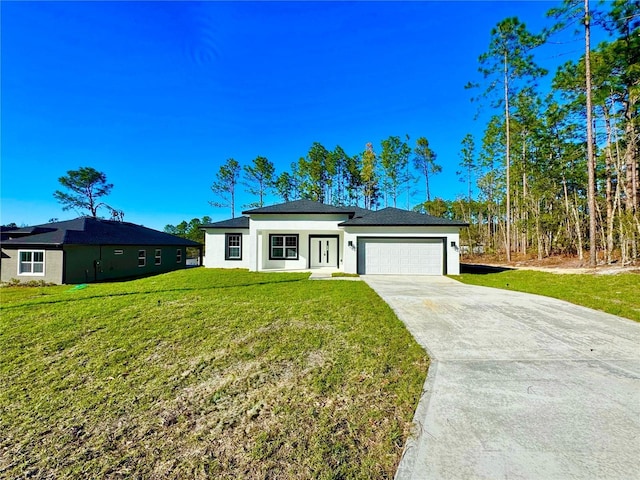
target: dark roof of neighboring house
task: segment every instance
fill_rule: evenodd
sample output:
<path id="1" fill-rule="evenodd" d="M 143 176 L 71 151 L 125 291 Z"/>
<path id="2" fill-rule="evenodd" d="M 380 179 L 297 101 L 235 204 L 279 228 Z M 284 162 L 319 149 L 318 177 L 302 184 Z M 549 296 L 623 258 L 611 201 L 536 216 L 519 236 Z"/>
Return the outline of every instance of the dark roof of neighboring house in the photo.
<path id="1" fill-rule="evenodd" d="M 73 220 L 51 223 L 5 232 L 3 236 L 8 237 L 6 241 L 3 237 L 2 246 L 8 246 L 49 245 L 53 246 L 68 245 L 122 245 L 177 246 L 193 247 L 200 246 L 199 243 L 186 239 L 131 223 L 107 220 L 91 217 L 81 217 Z"/>
<path id="2" fill-rule="evenodd" d="M 16 238 L 28 235 L 33 234 L 37 227 L 14 227 L 0 226 L 0 241 L 4 241 L 10 238 Z"/>
<path id="3" fill-rule="evenodd" d="M 38 227 L 14 227 L 0 226 L 0 232 L 5 233 L 9 232 L 14 233 L 21 233 L 26 234 L 31 233 Z"/>
<path id="4" fill-rule="evenodd" d="M 241 212 L 245 214 L 331 214 L 340 213 L 353 215 L 357 209 L 362 211 L 357 207 L 347 207 L 330 205 L 310 200 L 302 199 L 269 206 L 251 209 Z"/>
<path id="5" fill-rule="evenodd" d="M 234 228 L 245 229 L 249 229 L 249 217 L 243 216 L 212 223 L 204 224 L 199 227 L 200 229 L 209 228 L 214 228 L 230 229 Z"/>
<path id="6" fill-rule="evenodd" d="M 468 226 L 468 223 L 446 219 L 416 212 L 390 207 L 375 211 L 367 211 L 363 214 L 357 214 L 352 218 L 339 224 L 341 226 L 456 226 L 463 227 Z"/>

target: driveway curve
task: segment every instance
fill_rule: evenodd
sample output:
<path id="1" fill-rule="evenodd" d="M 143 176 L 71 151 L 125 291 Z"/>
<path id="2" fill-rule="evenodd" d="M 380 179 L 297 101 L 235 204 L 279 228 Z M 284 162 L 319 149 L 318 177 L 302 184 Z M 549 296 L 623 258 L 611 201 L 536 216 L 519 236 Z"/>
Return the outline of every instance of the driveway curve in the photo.
<path id="1" fill-rule="evenodd" d="M 396 476 L 398 480 L 452 479 L 640 479 L 640 323 L 546 297 L 484 287 L 466 285 L 445 277 L 363 276 L 364 280 L 391 306 L 415 338 L 427 351 L 432 361 L 415 417 L 416 432 L 407 444 Z"/>

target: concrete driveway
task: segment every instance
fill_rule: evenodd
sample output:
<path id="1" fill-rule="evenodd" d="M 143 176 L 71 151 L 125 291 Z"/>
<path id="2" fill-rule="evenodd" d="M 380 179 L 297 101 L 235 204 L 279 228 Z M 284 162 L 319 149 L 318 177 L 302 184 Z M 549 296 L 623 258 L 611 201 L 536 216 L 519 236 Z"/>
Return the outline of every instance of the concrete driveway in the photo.
<path id="1" fill-rule="evenodd" d="M 415 417 L 417 435 L 407 443 L 396 479 L 640 479 L 640 324 L 635 322 L 549 298 L 483 287 L 469 286 L 444 277 L 362 276 L 364 280 L 391 306 L 416 339 L 429 352 L 432 362 Z"/>

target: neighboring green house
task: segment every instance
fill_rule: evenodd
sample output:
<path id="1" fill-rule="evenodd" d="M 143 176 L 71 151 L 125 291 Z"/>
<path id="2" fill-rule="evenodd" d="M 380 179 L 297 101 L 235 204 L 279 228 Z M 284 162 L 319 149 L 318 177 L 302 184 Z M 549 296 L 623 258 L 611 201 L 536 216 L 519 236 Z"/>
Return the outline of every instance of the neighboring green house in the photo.
<path id="1" fill-rule="evenodd" d="M 72 284 L 112 280 L 150 275 L 185 268 L 187 264 L 187 248 L 197 248 L 201 253 L 201 244 L 196 242 L 134 224 L 88 217 L 83 217 L 72 220 L 45 224 L 31 227 L 12 229 L 2 229 L 0 273 L 0 280 L 5 283 L 15 279 L 25 282 L 36 280 L 59 284 Z"/>

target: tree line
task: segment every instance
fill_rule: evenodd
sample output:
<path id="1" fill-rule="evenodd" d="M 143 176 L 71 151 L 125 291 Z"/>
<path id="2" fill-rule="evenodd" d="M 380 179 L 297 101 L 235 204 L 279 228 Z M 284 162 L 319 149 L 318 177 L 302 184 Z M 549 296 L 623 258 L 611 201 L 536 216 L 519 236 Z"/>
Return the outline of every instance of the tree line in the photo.
<path id="1" fill-rule="evenodd" d="M 277 173 L 273 162 L 260 155 L 244 166 L 231 157 L 220 168 L 211 187 L 215 197 L 209 204 L 230 209 L 233 218 L 236 213 L 236 195 L 242 187 L 254 200 L 246 208 L 261 207 L 271 194 L 287 201 L 303 198 L 339 205 L 353 205 L 374 209 L 384 205 L 410 208 L 417 181 L 424 182 L 425 201 L 413 206 L 414 210 L 466 221 L 471 225 L 460 234 L 468 249 L 503 254 L 509 262 L 512 253 L 542 257 L 558 254 L 589 255 L 589 263 L 620 261 L 624 264 L 636 261 L 640 254 L 640 0 L 617 0 L 593 10 L 587 0 L 566 0 L 548 13 L 552 26 L 540 32 L 530 32 L 516 16 L 502 20 L 492 29 L 488 49 L 477 59 L 481 81 L 466 86 L 477 93 L 473 98 L 492 113 L 484 124 L 481 139 L 468 134 L 461 140 L 458 176 L 466 185 L 466 194 L 453 200 L 431 199 L 429 180 L 443 170 L 426 137 L 419 137 L 412 146 L 408 136 L 388 136 L 377 148 L 369 142 L 361 153 L 349 154 L 339 146 L 331 150 L 317 142 L 285 171 Z M 84 167 L 58 179 L 71 193 L 58 191 L 53 195 L 68 209 L 87 210 L 95 217 L 98 208 L 107 208 L 115 219 L 125 214 L 99 201 L 113 187 L 102 173 Z M 534 51 L 546 43 L 555 41 L 557 32 L 578 26 L 584 43 L 584 54 L 561 65 L 551 78 L 550 88 L 543 90 L 539 81 L 550 73 L 535 61 Z M 198 233 L 196 220 L 167 228 L 181 235 Z M 606 32 L 609 39 L 593 48 L 590 40 L 593 27 Z"/>
<path id="2" fill-rule="evenodd" d="M 263 207 L 266 196 L 274 195 L 286 202 L 298 199 L 306 199 L 336 205 L 353 205 L 371 209 L 381 206 L 398 206 L 405 203 L 409 209 L 415 183 L 421 177 L 425 183 L 426 201 L 430 200 L 429 179 L 443 169 L 436 161 L 437 155 L 430 147 L 427 139 L 421 136 L 411 147 L 409 136 L 390 136 L 381 142 L 380 148 L 376 151 L 372 143 L 367 143 L 363 152 L 352 155 L 347 154 L 339 144 L 332 150 L 315 141 L 305 156 L 290 164 L 290 169 L 277 174 L 274 163 L 260 155 L 243 167 L 233 158 L 228 159 L 219 169 L 211 188 L 217 199 L 209 202 L 214 207 L 229 208 L 232 216 L 236 215 L 236 197 L 240 186 L 256 200 L 243 207 Z"/>
<path id="3" fill-rule="evenodd" d="M 496 112 L 487 122 L 478 146 L 470 134 L 462 141 L 461 164 L 464 179 L 477 187 L 477 194 L 446 203 L 448 215 L 456 215 L 472 224 L 465 233 L 469 246 L 481 245 L 488 250 L 502 252 L 510 261 L 512 251 L 524 254 L 534 253 L 540 258 L 556 254 L 574 254 L 582 258 L 587 249 L 591 266 L 598 260 L 610 263 L 617 257 L 625 264 L 638 259 L 640 234 L 639 144 L 640 132 L 638 109 L 640 94 L 640 1 L 616 0 L 605 10 L 590 9 L 589 0 L 568 0 L 548 13 L 554 24 L 542 32 L 532 33 L 516 18 L 506 18 L 492 30 L 489 48 L 479 59 L 480 83 L 467 86 L 482 91 L 476 98 Z M 534 61 L 533 51 L 547 42 L 554 41 L 557 31 L 580 26 L 585 49 L 583 55 L 560 66 L 553 76 L 550 91 L 541 91 L 537 82 L 549 72 Z M 604 29 L 611 38 L 594 48 L 589 45 L 592 27 Z"/>
<path id="4" fill-rule="evenodd" d="M 332 151 L 315 142 L 304 157 L 291 164 L 289 170 L 276 175 L 273 163 L 260 156 L 244 167 L 231 158 L 221 167 L 211 188 L 218 198 L 211 205 L 229 208 L 234 217 L 236 188 L 242 184 L 257 201 L 248 206 L 262 206 L 266 195 L 274 193 L 285 201 L 302 198 L 340 205 L 348 204 L 372 208 L 405 204 L 408 209 L 417 178 L 424 178 L 425 201 L 412 207 L 418 211 L 467 221 L 471 226 L 463 231 L 461 240 L 472 250 L 499 253 L 509 261 L 513 253 L 543 257 L 559 254 L 577 255 L 582 261 L 587 251 L 589 263 L 620 261 L 624 264 L 636 261 L 640 253 L 640 122 L 638 114 L 640 102 L 640 0 L 615 0 L 604 7 L 591 8 L 589 0 L 566 0 L 548 12 L 551 26 L 539 32 L 531 32 L 516 16 L 502 20 L 492 29 L 488 49 L 477 60 L 481 80 L 466 87 L 477 93 L 472 98 L 489 111 L 480 139 L 468 134 L 461 140 L 458 176 L 466 185 L 466 194 L 453 200 L 431 199 L 428 180 L 443 170 L 424 136 L 410 146 L 408 137 L 389 136 L 377 149 L 370 143 L 357 155 L 350 155 L 337 145 Z M 558 32 L 578 28 L 585 53 L 562 64 L 552 76 L 549 89 L 540 88 L 540 81 L 551 73 L 535 61 L 535 50 L 557 39 Z M 608 40 L 592 48 L 591 35 L 593 27 L 608 33 Z"/>

